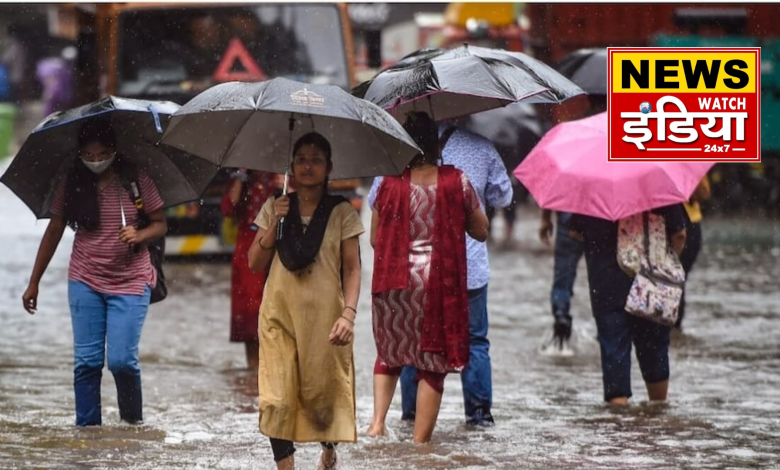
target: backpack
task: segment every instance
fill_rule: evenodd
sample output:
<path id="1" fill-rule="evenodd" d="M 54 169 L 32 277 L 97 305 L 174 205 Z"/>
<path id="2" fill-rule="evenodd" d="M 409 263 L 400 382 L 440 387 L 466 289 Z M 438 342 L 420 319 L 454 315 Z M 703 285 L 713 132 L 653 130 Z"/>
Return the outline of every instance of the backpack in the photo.
<path id="1" fill-rule="evenodd" d="M 141 194 L 137 168 L 132 164 L 125 164 L 120 172 L 122 185 L 126 189 L 138 212 L 138 229 L 142 229 L 150 226 L 150 220 L 148 215 L 145 210 L 143 198 Z M 164 300 L 167 296 L 167 287 L 164 273 L 162 265 L 163 264 L 165 248 L 165 237 L 163 236 L 157 239 L 153 240 L 146 243 L 150 256 L 151 263 L 157 274 L 156 284 L 152 287 L 150 303 L 155 303 Z"/>

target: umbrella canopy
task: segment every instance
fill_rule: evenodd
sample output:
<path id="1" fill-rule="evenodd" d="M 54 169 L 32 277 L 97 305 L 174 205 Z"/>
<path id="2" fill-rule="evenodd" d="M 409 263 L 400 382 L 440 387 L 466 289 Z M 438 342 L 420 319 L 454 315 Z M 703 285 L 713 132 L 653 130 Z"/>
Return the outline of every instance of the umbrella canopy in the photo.
<path id="1" fill-rule="evenodd" d="M 615 221 L 628 216 L 655 208 L 687 201 L 706 172 L 713 166 L 714 162 L 649 162 L 611 162 L 607 160 L 607 113 L 601 113 L 584 119 L 559 124 L 549 131 L 521 164 L 515 169 L 514 174 L 527 188 L 541 207 L 552 210 L 578 213 Z"/>
<path id="2" fill-rule="evenodd" d="M 306 84 L 282 78 L 276 78 L 268 81 L 252 83 L 230 82 L 214 86 L 195 97 L 175 114 L 161 142 L 196 155 L 221 166 L 246 168 L 285 174 L 290 163 L 292 142 L 305 133 L 316 131 L 328 139 L 332 147 L 333 169 L 330 179 L 400 174 L 414 156 L 420 152 L 412 139 L 398 122 L 376 105 L 355 97 L 335 86 Z"/>
<path id="3" fill-rule="evenodd" d="M 525 103 L 514 103 L 504 107 L 486 111 L 468 116 L 464 121 L 464 127 L 469 130 L 485 137 L 492 142 L 501 156 L 505 167 L 510 171 L 519 165 L 520 163 L 540 140 L 543 134 L 542 125 L 533 106 Z"/>
<path id="4" fill-rule="evenodd" d="M 591 95 L 606 95 L 608 83 L 607 70 L 607 48 L 589 48 L 578 50 L 568 55 L 562 59 L 556 67 L 559 72 L 567 77 L 584 90 Z"/>
<path id="5" fill-rule="evenodd" d="M 495 108 L 521 101 L 529 103 L 558 103 L 584 92 L 576 85 L 547 65 L 523 53 L 465 45 L 451 49 L 424 49 L 411 54 L 353 90 L 353 94 L 373 102 L 392 113 L 398 120 L 410 111 L 426 111 L 437 120 L 446 120 Z"/>
<path id="6" fill-rule="evenodd" d="M 50 217 L 49 208 L 55 190 L 77 158 L 79 133 L 82 125 L 91 119 L 108 119 L 111 123 L 117 138 L 117 152 L 134 162 L 154 180 L 166 207 L 198 199 L 218 170 L 217 166 L 175 149 L 164 149 L 157 144 L 170 115 L 179 110 L 179 105 L 169 102 L 138 100 L 109 96 L 96 102 L 49 115 L 30 134 L 0 180 L 5 184 L 40 218 Z"/>

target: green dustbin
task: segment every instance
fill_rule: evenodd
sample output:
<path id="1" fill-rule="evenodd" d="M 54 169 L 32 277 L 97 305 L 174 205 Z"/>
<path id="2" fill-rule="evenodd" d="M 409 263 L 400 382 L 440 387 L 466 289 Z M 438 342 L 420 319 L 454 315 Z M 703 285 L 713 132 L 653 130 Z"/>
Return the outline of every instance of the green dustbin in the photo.
<path id="1" fill-rule="evenodd" d="M 12 104 L 0 103 L 0 159 L 4 158 L 9 155 L 11 142 L 14 138 L 14 124 L 16 112 L 16 109 Z"/>

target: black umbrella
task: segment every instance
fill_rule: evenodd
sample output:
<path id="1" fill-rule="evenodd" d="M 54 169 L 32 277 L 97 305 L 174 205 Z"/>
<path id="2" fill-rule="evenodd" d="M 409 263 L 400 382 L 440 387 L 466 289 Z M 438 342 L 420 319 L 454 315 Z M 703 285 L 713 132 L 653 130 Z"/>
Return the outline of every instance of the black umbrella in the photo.
<path id="1" fill-rule="evenodd" d="M 162 139 L 163 143 L 196 155 L 221 166 L 246 168 L 285 174 L 290 164 L 292 141 L 305 133 L 316 131 L 328 139 L 332 147 L 333 169 L 330 178 L 335 179 L 400 174 L 411 160 L 420 150 L 398 122 L 376 105 L 353 96 L 336 86 L 306 84 L 282 78 L 277 78 L 263 82 L 250 83 L 230 82 L 212 87 L 193 98 L 172 117 L 170 125 Z"/>
<path id="2" fill-rule="evenodd" d="M 563 58 L 556 67 L 558 71 L 569 78 L 589 94 L 592 95 L 607 95 L 607 48 L 591 48 L 577 50 Z"/>
<path id="3" fill-rule="evenodd" d="M 533 106 L 525 103 L 515 103 L 508 106 L 470 115 L 463 120 L 463 127 L 488 139 L 493 143 L 500 155 L 506 168 L 510 172 L 517 167 L 520 163 L 539 141 L 544 133 L 541 123 Z"/>
<path id="4" fill-rule="evenodd" d="M 5 184 L 40 218 L 50 217 L 49 208 L 55 190 L 77 158 L 79 130 L 84 123 L 93 119 L 109 119 L 117 138 L 117 152 L 134 162 L 154 180 L 166 207 L 198 199 L 216 173 L 217 167 L 203 160 L 175 149 L 164 149 L 157 144 L 170 115 L 179 109 L 179 105 L 169 102 L 138 100 L 109 96 L 96 102 L 49 115 L 31 133 L 0 180 Z"/>
<path id="5" fill-rule="evenodd" d="M 451 49 L 424 49 L 411 54 L 353 90 L 353 94 L 366 99 L 386 109 L 399 119 L 408 112 L 417 110 L 429 112 L 435 120 L 446 120 L 503 106 L 516 102 L 537 103 L 558 103 L 584 92 L 573 83 L 547 65 L 523 53 L 464 45 Z"/>

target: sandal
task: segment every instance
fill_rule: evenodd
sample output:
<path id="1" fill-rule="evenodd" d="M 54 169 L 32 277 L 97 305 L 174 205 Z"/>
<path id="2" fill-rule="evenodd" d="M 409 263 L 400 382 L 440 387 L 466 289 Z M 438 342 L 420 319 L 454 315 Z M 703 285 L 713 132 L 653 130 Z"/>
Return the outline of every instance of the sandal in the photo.
<path id="1" fill-rule="evenodd" d="M 333 458 L 329 463 L 325 463 L 322 456 L 320 457 L 319 462 L 318 470 L 338 470 L 338 456 L 334 451 Z"/>

